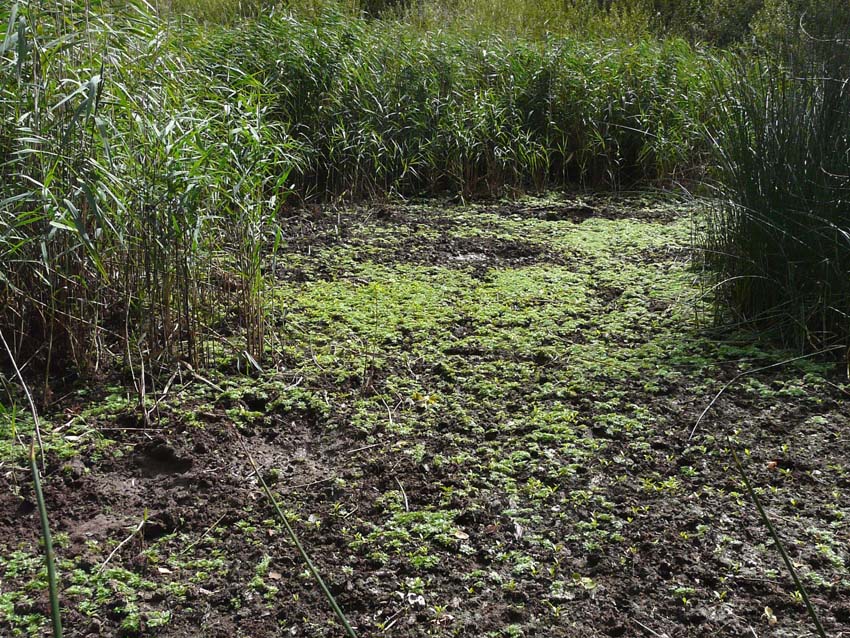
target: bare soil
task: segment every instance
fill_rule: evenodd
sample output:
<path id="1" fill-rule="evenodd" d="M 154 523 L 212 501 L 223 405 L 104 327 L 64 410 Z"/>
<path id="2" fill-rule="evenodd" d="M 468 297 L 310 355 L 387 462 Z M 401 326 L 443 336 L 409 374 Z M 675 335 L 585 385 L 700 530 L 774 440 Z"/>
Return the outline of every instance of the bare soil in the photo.
<path id="1" fill-rule="evenodd" d="M 589 198 L 470 207 L 383 206 L 344 213 L 293 215 L 287 254 L 276 277 L 301 302 L 275 318 L 285 347 L 262 375 L 241 376 L 232 360 L 205 374 L 224 394 L 182 369 L 147 427 L 132 402 L 99 412 L 111 391 L 93 387 L 87 395 L 70 394 L 53 414 L 44 485 L 61 568 L 66 636 L 252 637 L 344 635 L 256 482 L 243 441 L 360 636 L 668 636 L 807 636 L 815 633 L 772 540 L 734 469 L 728 448 L 735 445 L 831 637 L 850 633 L 848 415 L 846 376 L 828 364 L 791 364 L 753 375 L 727 390 L 689 441 L 696 418 L 722 385 L 742 371 L 790 357 L 689 324 L 692 311 L 678 303 L 685 289 L 657 281 L 693 281 L 687 258 L 687 223 L 678 205 Z M 39 522 L 29 481 L 19 458 L 9 455 L 0 467 L 0 635 L 47 635 L 48 605 L 39 555 Z M 375 284 L 379 320 L 371 324 L 369 296 L 359 297 L 365 320 L 306 303 L 332 285 L 335 297 Z M 412 324 L 410 316 L 431 275 L 471 288 L 447 291 Z M 543 288 L 548 272 L 581 275 L 588 284 L 573 301 Z M 503 313 L 481 298 L 506 299 Z M 630 272 L 649 273 L 637 289 Z M 645 234 L 631 243 L 629 232 L 639 225 Z M 401 289 L 415 275 L 414 293 Z M 510 279 L 526 272 L 533 283 Z"/>

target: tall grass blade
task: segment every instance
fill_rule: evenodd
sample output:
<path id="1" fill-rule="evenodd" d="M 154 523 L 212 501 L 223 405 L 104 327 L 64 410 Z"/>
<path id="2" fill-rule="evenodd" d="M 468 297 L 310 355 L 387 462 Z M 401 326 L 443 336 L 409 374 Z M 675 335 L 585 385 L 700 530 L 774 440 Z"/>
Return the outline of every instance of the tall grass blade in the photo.
<path id="1" fill-rule="evenodd" d="M 38 412 L 28 386 L 14 357 L 11 349 L 1 330 L 0 340 L 9 358 L 16 375 L 28 400 L 33 420 L 34 429 L 28 455 L 33 484 L 42 531 L 42 538 L 44 546 L 46 568 L 48 577 L 48 587 L 51 611 L 53 638 L 62 638 L 63 631 L 62 627 L 57 574 L 55 566 L 55 553 L 51 535 L 46 504 L 41 484 L 39 468 L 37 463 L 36 444 L 40 453 L 42 464 L 44 464 L 44 452 Z"/>
<path id="2" fill-rule="evenodd" d="M 269 487 L 263 478 L 252 456 L 240 436 L 244 450 L 251 464 L 255 474 L 262 487 L 264 492 L 274 508 L 279 518 L 284 525 L 290 538 L 307 566 L 314 579 L 319 586 L 332 609 L 345 630 L 348 638 L 357 638 L 356 633 L 333 595 L 330 591 L 320 573 L 312 561 L 285 515 L 281 509 Z"/>
<path id="3" fill-rule="evenodd" d="M 721 100 L 711 135 L 716 153 L 715 179 L 721 205 L 708 219 L 705 246 L 720 289 L 721 318 L 747 322 L 791 348 L 814 350 L 850 338 L 850 175 L 846 169 L 850 144 L 850 47 L 838 37 L 850 26 L 850 10 L 836 4 L 820 13 L 812 32 L 801 27 L 797 34 L 754 59 L 742 57 L 732 64 L 715 68 L 714 83 Z"/>
<path id="4" fill-rule="evenodd" d="M 55 565 L 55 555 L 49 523 L 47 509 L 41 485 L 40 475 L 36 460 L 36 451 L 35 440 L 30 445 L 29 457 L 30 469 L 32 474 L 34 490 L 41 523 L 46 565 L 47 571 L 53 638 L 62 638 L 63 633 L 58 588 L 58 580 Z"/>
<path id="5" fill-rule="evenodd" d="M 730 440 L 729 445 L 737 469 L 745 485 L 747 492 L 755 505 L 761 518 L 768 530 L 776 545 L 784 563 L 797 589 L 800 593 L 806 607 L 808 616 L 812 621 L 820 638 L 827 638 L 827 635 L 812 604 L 806 589 L 788 555 L 784 545 L 765 510 L 756 492 L 751 485 L 749 478 Z"/>

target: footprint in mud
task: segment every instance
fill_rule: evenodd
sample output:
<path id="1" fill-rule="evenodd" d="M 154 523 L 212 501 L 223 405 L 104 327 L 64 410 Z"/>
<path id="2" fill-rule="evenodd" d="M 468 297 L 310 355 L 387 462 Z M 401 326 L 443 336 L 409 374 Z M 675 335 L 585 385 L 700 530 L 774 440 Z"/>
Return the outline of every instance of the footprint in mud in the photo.
<path id="1" fill-rule="evenodd" d="M 193 467 L 193 458 L 187 454 L 181 454 L 163 438 L 159 437 L 136 447 L 134 459 L 135 463 L 146 475 L 153 476 L 163 474 L 183 474 Z"/>

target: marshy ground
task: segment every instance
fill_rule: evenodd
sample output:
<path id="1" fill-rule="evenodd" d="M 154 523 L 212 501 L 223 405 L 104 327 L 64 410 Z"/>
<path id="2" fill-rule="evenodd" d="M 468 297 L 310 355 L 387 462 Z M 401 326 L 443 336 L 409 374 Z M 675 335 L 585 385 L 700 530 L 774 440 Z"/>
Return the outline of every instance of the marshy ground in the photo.
<path id="1" fill-rule="evenodd" d="M 627 197 L 567 196 L 480 205 L 390 204 L 337 213 L 293 213 L 286 223 L 289 245 L 274 274 L 278 283 L 269 299 L 274 353 L 261 373 L 227 356 L 201 380 L 181 367 L 161 401 L 150 393 L 151 426 L 116 379 L 66 396 L 45 427 L 47 462 L 44 484 L 57 545 L 66 630 L 69 636 L 340 636 L 341 631 L 262 493 L 237 435 L 238 431 L 360 636 L 806 636 L 814 633 L 799 596 L 732 463 L 728 446 L 735 445 L 831 636 L 850 632 L 848 415 L 846 372 L 807 359 L 744 377 L 724 393 L 690 440 L 692 426 L 713 396 L 736 374 L 791 358 L 793 353 L 757 348 L 731 335 L 712 333 L 689 249 L 695 205 L 651 194 Z M 6 431 L 0 443 L 0 517 L 0 635 L 43 635 L 50 623 L 38 521 L 23 451 Z"/>

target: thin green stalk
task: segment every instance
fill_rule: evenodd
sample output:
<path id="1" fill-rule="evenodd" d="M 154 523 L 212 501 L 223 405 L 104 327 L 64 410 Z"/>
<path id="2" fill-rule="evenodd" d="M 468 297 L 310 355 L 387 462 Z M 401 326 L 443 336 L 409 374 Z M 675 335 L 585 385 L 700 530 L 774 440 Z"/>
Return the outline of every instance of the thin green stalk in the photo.
<path id="1" fill-rule="evenodd" d="M 277 502 L 269 487 L 263 478 L 253 458 L 244 443 L 241 436 L 237 432 L 246 454 L 259 481 L 266 495 L 272 504 L 278 516 L 283 523 L 290 537 L 315 580 L 318 584 L 335 614 L 345 629 L 348 638 L 357 638 L 357 634 L 351 626 L 344 613 L 318 571 Z"/>
<path id="2" fill-rule="evenodd" d="M 759 498 L 752 486 L 730 439 L 729 443 L 730 449 L 738 471 L 742 478 L 748 493 L 753 501 L 762 519 L 778 548 L 784 563 L 804 601 L 809 616 L 815 625 L 818 635 L 822 638 L 827 638 L 827 635 L 811 602 L 807 592 L 794 567 L 777 532 L 763 507 Z"/>
<path id="3" fill-rule="evenodd" d="M 49 594 L 54 638 L 62 638 L 62 629 L 55 560 L 55 555 L 50 531 L 46 505 L 41 486 L 40 475 L 36 459 L 36 443 L 41 453 L 42 465 L 44 461 L 43 444 L 41 439 L 39 417 L 33 398 L 3 333 L 0 330 L 0 340 L 9 357 L 15 372 L 28 400 L 34 424 L 34 430 L 29 449 L 29 458 L 35 494 L 41 522 L 43 540 L 45 548 L 45 558 L 48 575 Z"/>
<path id="4" fill-rule="evenodd" d="M 62 628 L 60 607 L 57 576 L 55 566 L 55 556 L 48 518 L 46 505 L 41 486 L 40 475 L 36 461 L 35 440 L 30 445 L 29 459 L 36 499 L 42 527 L 42 535 L 45 548 L 45 559 L 47 570 L 53 634 L 53 638 L 62 638 L 63 633 Z"/>
<path id="5" fill-rule="evenodd" d="M 727 437 L 727 444 L 731 452 L 738 471 L 744 482 L 745 486 L 761 517 L 778 548 L 784 562 L 797 588 L 804 600 L 809 615 L 816 627 L 819 637 L 826 638 L 826 635 L 807 593 L 788 556 L 784 546 L 750 482 L 745 470 L 735 450 L 731 437 Z M 692 439 L 699 424 L 721 396 L 734 384 L 745 376 L 781 366 L 800 360 L 820 355 L 842 348 L 847 348 L 843 345 L 839 345 L 819 351 L 795 357 L 741 373 L 725 384 L 704 409 L 690 433 L 688 441 Z"/>

